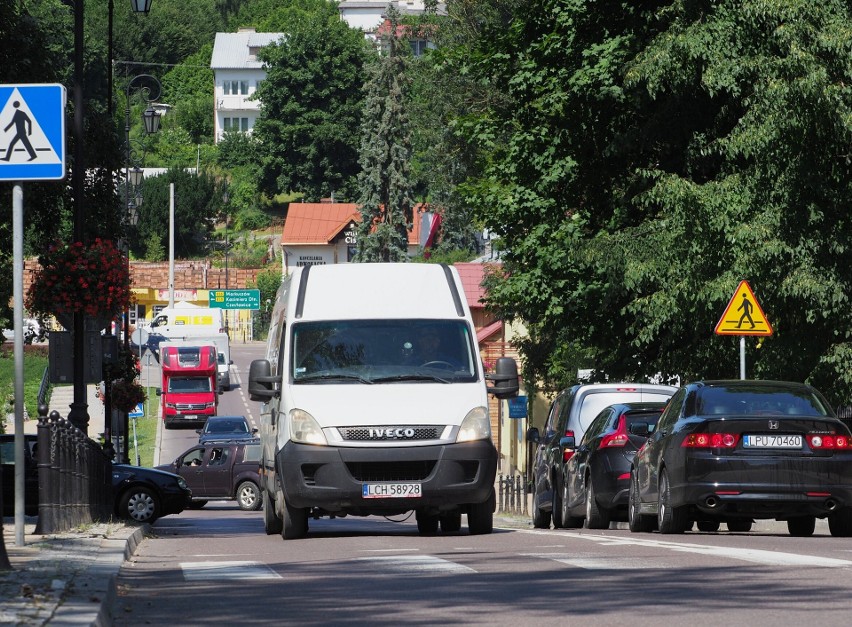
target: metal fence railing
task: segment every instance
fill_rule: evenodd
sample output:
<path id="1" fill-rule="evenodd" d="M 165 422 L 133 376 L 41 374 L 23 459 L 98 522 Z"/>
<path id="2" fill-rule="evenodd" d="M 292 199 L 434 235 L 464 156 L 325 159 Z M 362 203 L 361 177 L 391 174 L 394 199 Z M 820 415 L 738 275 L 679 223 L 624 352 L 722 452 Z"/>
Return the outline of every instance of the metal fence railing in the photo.
<path id="1" fill-rule="evenodd" d="M 35 454 L 38 466 L 39 514 L 36 533 L 41 535 L 65 531 L 81 525 L 111 519 L 113 511 L 112 463 L 99 444 L 87 437 L 85 433 L 73 425 L 54 410 L 47 415 L 48 406 L 40 403 Z"/>
<path id="2" fill-rule="evenodd" d="M 497 510 L 499 513 L 519 515 L 528 515 L 527 496 L 527 492 L 526 487 L 528 482 L 525 476 L 518 473 L 508 475 L 498 474 L 498 487 Z"/>

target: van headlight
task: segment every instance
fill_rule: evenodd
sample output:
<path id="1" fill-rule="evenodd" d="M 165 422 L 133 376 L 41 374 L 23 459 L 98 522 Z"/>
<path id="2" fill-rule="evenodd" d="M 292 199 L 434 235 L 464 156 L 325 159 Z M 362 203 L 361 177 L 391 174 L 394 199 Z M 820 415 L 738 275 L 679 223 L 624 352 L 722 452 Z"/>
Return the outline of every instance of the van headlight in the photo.
<path id="1" fill-rule="evenodd" d="M 479 440 L 490 439 L 491 435 L 490 417 L 485 407 L 477 407 L 468 412 L 460 426 L 456 440 L 457 443 Z"/>
<path id="2" fill-rule="evenodd" d="M 290 434 L 290 440 L 296 443 L 318 445 L 327 445 L 327 440 L 319 425 L 312 415 L 305 411 L 300 409 L 293 409 L 289 412 Z"/>

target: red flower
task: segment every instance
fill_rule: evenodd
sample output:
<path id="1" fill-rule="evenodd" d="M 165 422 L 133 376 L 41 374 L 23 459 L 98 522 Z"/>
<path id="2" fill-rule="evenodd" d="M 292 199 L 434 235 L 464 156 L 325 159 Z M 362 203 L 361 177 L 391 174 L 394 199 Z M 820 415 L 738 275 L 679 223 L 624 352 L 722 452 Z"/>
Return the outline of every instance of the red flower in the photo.
<path id="1" fill-rule="evenodd" d="M 132 303 L 129 274 L 126 257 L 118 249 L 113 241 L 97 238 L 87 246 L 80 242 L 51 245 L 40 258 L 41 268 L 36 272 L 27 294 L 25 304 L 28 310 L 34 313 L 54 314 L 70 314 L 81 310 L 93 316 L 115 317 Z"/>

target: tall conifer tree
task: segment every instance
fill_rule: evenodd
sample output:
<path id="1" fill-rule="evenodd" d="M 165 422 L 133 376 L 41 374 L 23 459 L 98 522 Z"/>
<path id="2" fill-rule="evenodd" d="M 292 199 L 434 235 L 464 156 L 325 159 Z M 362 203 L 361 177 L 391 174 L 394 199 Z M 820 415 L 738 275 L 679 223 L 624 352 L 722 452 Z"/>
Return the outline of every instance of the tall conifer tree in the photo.
<path id="1" fill-rule="evenodd" d="M 365 87 L 365 101 L 359 162 L 362 170 L 358 177 L 362 220 L 359 228 L 356 261 L 406 261 L 408 232 L 411 226 L 413 209 L 412 186 L 410 175 L 411 139 L 410 125 L 405 105 L 409 84 L 406 74 L 407 54 L 405 43 L 399 36 L 399 12 L 390 5 L 387 15 L 390 27 L 387 35 L 382 40 L 384 51 L 369 68 L 369 77 Z"/>

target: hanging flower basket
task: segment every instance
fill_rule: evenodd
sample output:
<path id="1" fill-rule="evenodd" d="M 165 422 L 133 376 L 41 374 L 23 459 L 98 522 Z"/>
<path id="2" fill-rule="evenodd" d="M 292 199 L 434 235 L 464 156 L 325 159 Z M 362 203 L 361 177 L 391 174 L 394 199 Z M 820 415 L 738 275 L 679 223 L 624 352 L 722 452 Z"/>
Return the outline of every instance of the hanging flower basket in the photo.
<path id="1" fill-rule="evenodd" d="M 27 294 L 25 304 L 30 312 L 66 318 L 79 311 L 96 318 L 115 318 L 131 304 L 131 294 L 129 272 L 126 258 L 113 241 L 98 238 L 87 244 L 80 242 L 53 245 L 40 258 L 41 268 L 36 272 Z"/>
<path id="2" fill-rule="evenodd" d="M 110 390 L 112 407 L 123 412 L 131 412 L 139 403 L 143 403 L 147 397 L 144 388 L 137 382 L 118 379 L 120 380 L 113 381 Z"/>

